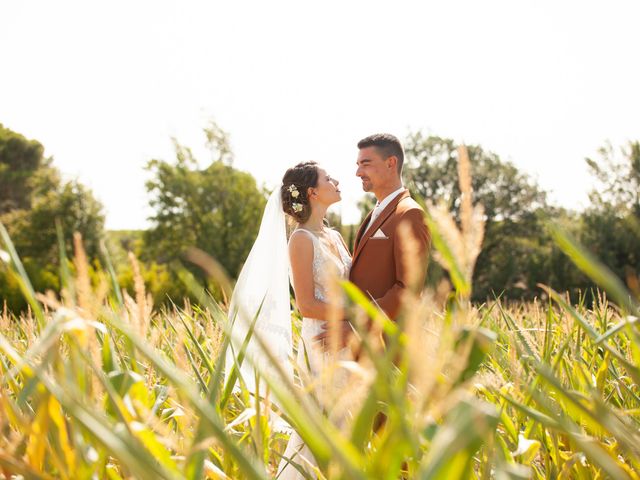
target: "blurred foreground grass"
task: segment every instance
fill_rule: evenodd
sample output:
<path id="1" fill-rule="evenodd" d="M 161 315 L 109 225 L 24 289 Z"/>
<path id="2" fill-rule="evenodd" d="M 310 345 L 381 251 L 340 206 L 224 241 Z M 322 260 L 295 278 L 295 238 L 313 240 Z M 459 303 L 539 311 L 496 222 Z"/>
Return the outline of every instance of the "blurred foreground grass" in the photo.
<path id="1" fill-rule="evenodd" d="M 155 311 L 138 277 L 135 299 L 120 290 L 110 267 L 90 283 L 80 238 L 76 238 L 76 254 L 73 262 L 61 257 L 61 293 L 34 293 L 2 225 L 2 274 L 15 276 L 31 306 L 30 313 L 18 317 L 4 310 L 0 321 L 0 478 L 121 479 L 275 478 L 289 434 L 275 429 L 274 411 L 299 432 L 320 465 L 309 478 L 347 479 L 564 478 L 640 478 L 640 338 L 637 325 L 638 301 L 608 271 L 561 232 L 555 232 L 557 242 L 606 292 L 593 307 L 569 304 L 564 296 L 546 288 L 546 302 L 512 305 L 496 302 L 478 306 L 469 304 L 473 266 L 482 242 L 482 209 L 471 205 L 470 173 L 461 150 L 462 215 L 459 227 L 443 206 L 426 206 L 437 259 L 449 272 L 452 284 L 406 297 L 406 313 L 397 324 L 385 319 L 352 284 L 341 284 L 354 307 L 352 322 L 360 333 L 362 353 L 359 360 L 335 365 L 348 375 L 347 388 L 337 391 L 331 416 L 315 398 L 307 381 L 293 385 L 276 374 L 264 372 L 265 396 L 258 401 L 243 388 L 235 392 L 225 380 L 224 361 L 229 342 L 226 310 L 205 294 L 186 273 L 182 278 L 201 299 L 198 306 Z M 382 330 L 388 342 L 383 350 L 376 340 Z M 305 462 L 302 457 L 289 459 L 304 472 Z M 367 315 L 375 319 L 372 331 L 365 329 Z M 240 350 L 234 354 L 237 362 L 248 361 Z"/>

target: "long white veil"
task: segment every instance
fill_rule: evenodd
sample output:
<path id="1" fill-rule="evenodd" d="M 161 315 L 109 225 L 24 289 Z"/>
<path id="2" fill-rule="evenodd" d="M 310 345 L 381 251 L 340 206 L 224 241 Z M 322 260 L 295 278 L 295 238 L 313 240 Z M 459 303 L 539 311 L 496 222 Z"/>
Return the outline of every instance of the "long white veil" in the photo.
<path id="1" fill-rule="evenodd" d="M 247 358 L 243 361 L 240 372 L 248 390 L 253 393 L 258 393 L 255 381 L 255 371 L 252 365 L 260 365 L 260 370 L 273 375 L 270 361 L 254 338 L 257 334 L 269 348 L 290 379 L 293 379 L 293 367 L 291 363 L 292 347 L 291 308 L 289 290 L 289 274 L 290 264 L 287 244 L 285 214 L 283 210 L 280 193 L 280 188 L 276 188 L 267 201 L 257 238 L 240 273 L 232 295 L 229 311 L 229 320 L 234 321 L 231 333 L 233 350 L 237 356 L 253 321 L 258 313 L 253 336 L 246 349 Z M 227 349 L 225 370 L 227 379 L 234 363 L 233 352 Z M 264 385 L 260 385 L 260 394 L 264 395 Z"/>

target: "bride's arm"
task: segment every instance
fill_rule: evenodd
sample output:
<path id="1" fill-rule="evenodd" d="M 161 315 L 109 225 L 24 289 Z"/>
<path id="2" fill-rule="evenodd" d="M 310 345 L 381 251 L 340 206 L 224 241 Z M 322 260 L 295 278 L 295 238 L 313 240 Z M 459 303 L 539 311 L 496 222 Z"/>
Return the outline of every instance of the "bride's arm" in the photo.
<path id="1" fill-rule="evenodd" d="M 323 320 L 327 320 L 333 308 L 338 319 L 342 319 L 344 315 L 344 310 L 340 307 L 335 307 L 319 300 L 315 299 L 313 275 L 313 242 L 307 235 L 301 234 L 293 234 L 289 242 L 289 253 L 291 265 L 296 304 L 301 314 L 305 317 Z"/>

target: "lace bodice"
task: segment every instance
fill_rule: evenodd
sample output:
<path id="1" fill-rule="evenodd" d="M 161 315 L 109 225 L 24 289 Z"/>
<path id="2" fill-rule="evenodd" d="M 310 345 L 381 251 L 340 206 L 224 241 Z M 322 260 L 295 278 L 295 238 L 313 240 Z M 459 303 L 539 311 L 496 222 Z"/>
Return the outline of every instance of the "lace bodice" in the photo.
<path id="1" fill-rule="evenodd" d="M 330 284 L 329 283 L 332 279 L 332 275 L 336 275 L 340 278 L 344 279 L 348 278 L 351 265 L 351 257 L 344 245 L 337 231 L 329 229 L 329 234 L 322 239 L 317 235 L 309 230 L 303 228 L 299 228 L 295 231 L 301 231 L 305 233 L 312 239 L 314 248 L 313 265 L 314 295 L 317 300 L 323 301 L 327 301 Z M 330 246 L 325 242 L 331 242 Z"/>

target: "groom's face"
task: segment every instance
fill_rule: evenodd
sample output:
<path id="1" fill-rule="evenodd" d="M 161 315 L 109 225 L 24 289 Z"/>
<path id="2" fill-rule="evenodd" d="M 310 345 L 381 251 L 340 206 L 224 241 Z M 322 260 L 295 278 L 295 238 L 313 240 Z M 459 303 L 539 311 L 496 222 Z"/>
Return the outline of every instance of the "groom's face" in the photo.
<path id="1" fill-rule="evenodd" d="M 360 178 L 362 182 L 362 187 L 365 192 L 374 192 L 382 186 L 388 183 L 390 171 L 388 163 L 375 146 L 360 149 L 358 155 L 356 176 Z"/>

